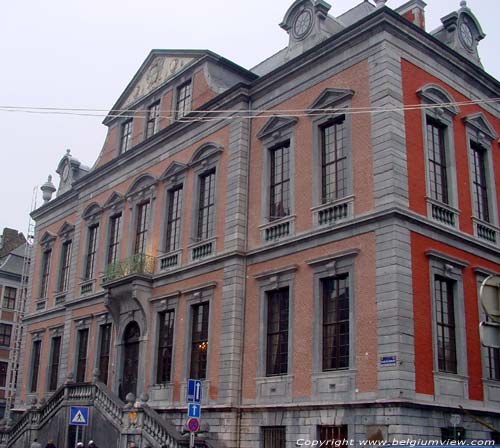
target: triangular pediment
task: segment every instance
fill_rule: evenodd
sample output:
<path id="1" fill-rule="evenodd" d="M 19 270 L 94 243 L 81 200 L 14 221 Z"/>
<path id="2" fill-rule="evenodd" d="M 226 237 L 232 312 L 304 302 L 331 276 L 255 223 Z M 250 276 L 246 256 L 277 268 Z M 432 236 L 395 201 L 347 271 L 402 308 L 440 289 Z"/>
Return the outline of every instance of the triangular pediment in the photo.
<path id="1" fill-rule="evenodd" d="M 65 221 L 58 231 L 57 233 L 59 237 L 64 237 L 68 236 L 68 234 L 74 231 L 75 227 L 74 225 L 70 224 L 66 221 Z"/>
<path id="2" fill-rule="evenodd" d="M 173 161 L 167 168 L 163 173 L 160 178 L 160 180 L 165 180 L 170 179 L 185 171 L 187 169 L 187 165 L 183 163 L 177 161 Z"/>
<path id="3" fill-rule="evenodd" d="M 483 113 L 479 112 L 479 113 L 474 114 L 464 117 L 464 121 L 469 125 L 476 129 L 478 131 L 484 134 L 490 138 L 490 139 L 495 140 L 498 138 L 498 135 L 487 119 Z"/>
<path id="4" fill-rule="evenodd" d="M 313 114 L 319 111 L 318 110 L 322 111 L 326 109 L 331 109 L 345 101 L 350 99 L 354 95 L 354 91 L 349 89 L 345 89 L 327 88 L 321 92 L 321 93 L 311 105 L 309 108 L 308 113 Z"/>
<path id="5" fill-rule="evenodd" d="M 284 129 L 295 125 L 298 119 L 294 117 L 280 116 L 272 116 L 261 129 L 258 133 L 256 138 L 262 139 Z"/>
<path id="6" fill-rule="evenodd" d="M 123 195 L 117 192 L 113 192 L 106 201 L 103 206 L 103 208 L 108 208 L 118 204 L 122 203 L 124 199 Z"/>
<path id="7" fill-rule="evenodd" d="M 200 58 L 204 54 L 200 51 L 176 50 L 152 50 L 112 109 L 116 111 L 120 111 L 143 98 L 170 79 L 182 71 L 194 61 Z"/>
<path id="8" fill-rule="evenodd" d="M 40 245 L 45 246 L 50 245 L 56 240 L 56 236 L 51 233 L 47 231 L 42 235 L 42 236 L 39 242 Z"/>
<path id="9" fill-rule="evenodd" d="M 149 174 L 143 174 L 136 179 L 132 184 L 128 190 L 126 195 L 129 196 L 144 190 L 152 186 L 156 183 L 156 178 Z"/>

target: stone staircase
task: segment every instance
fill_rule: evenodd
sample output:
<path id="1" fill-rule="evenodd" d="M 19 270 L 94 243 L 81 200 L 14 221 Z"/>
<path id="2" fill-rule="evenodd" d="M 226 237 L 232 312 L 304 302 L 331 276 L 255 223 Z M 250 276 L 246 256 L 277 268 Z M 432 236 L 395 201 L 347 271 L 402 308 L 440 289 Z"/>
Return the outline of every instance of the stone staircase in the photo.
<path id="1" fill-rule="evenodd" d="M 136 401 L 135 396 L 128 396 L 128 402 L 124 403 L 101 382 L 62 385 L 46 402 L 35 403 L 14 423 L 10 421 L 3 421 L 0 427 L 0 448 L 27 448 L 36 437 L 43 447 L 50 439 L 54 440 L 58 448 L 72 448 L 76 438 L 74 426 L 69 425 L 70 406 L 89 406 L 89 426 L 80 426 L 78 439 L 86 443 L 92 439 L 99 447 L 116 448 L 127 448 L 129 442 L 134 441 L 140 447 L 150 446 L 156 448 L 165 445 L 170 448 L 181 448 L 189 446 L 189 437 L 180 433 L 176 428 L 153 409 L 148 406 L 146 400 Z M 195 447 L 219 448 L 219 445 L 197 437 Z"/>

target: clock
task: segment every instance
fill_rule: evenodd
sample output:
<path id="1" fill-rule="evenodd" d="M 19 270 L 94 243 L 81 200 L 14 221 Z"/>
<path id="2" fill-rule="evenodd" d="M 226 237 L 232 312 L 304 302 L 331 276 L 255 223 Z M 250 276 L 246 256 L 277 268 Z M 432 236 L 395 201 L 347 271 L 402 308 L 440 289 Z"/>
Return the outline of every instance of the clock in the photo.
<path id="1" fill-rule="evenodd" d="M 293 31 L 296 38 L 302 38 L 310 31 L 312 23 L 312 14 L 308 9 L 304 9 L 296 18 L 293 27 Z"/>
<path id="2" fill-rule="evenodd" d="M 467 49 L 471 50 L 473 47 L 473 34 L 470 26 L 466 21 L 462 20 L 459 27 L 459 35 L 462 42 L 465 46 Z"/>

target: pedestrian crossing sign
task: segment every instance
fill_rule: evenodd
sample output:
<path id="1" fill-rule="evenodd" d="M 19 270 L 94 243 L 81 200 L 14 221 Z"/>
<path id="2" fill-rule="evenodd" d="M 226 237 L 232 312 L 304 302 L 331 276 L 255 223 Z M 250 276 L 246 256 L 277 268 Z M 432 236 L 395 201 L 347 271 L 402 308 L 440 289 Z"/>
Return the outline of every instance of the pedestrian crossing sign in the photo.
<path id="1" fill-rule="evenodd" d="M 78 406 L 70 406 L 70 425 L 84 426 L 88 426 L 89 409 L 88 407 Z"/>

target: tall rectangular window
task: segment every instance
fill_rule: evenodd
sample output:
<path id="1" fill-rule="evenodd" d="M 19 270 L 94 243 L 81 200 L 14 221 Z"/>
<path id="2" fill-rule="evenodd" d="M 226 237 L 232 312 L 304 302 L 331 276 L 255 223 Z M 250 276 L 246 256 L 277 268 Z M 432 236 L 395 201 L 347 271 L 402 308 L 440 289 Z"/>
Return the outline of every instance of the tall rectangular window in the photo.
<path id="1" fill-rule="evenodd" d="M 61 265 L 60 269 L 59 278 L 58 291 L 60 292 L 67 291 L 69 284 L 69 278 L 71 257 L 72 241 L 67 241 L 62 245 L 61 261 Z"/>
<path id="2" fill-rule="evenodd" d="M 439 371 L 453 373 L 457 373 L 456 336 L 455 314 L 454 281 L 440 276 L 435 276 L 434 284 L 436 316 L 437 336 L 438 367 Z"/>
<path id="3" fill-rule="evenodd" d="M 215 170 L 212 170 L 200 176 L 199 182 L 199 197 L 197 231 L 197 238 L 200 240 L 210 238 L 213 234 L 215 215 Z"/>
<path id="4" fill-rule="evenodd" d="M 61 340 L 61 336 L 57 336 L 52 338 L 51 345 L 51 354 L 49 376 L 49 391 L 53 391 L 57 389 L 58 383 L 59 368 L 60 362 Z"/>
<path id="5" fill-rule="evenodd" d="M 448 179 L 445 146 L 445 137 L 446 127 L 428 117 L 427 118 L 427 137 L 428 159 L 428 163 L 430 191 L 431 198 L 442 203 L 449 204 L 448 183 Z"/>
<path id="6" fill-rule="evenodd" d="M 192 87 L 191 80 L 178 87 L 177 91 L 176 114 L 176 118 L 179 119 L 183 117 L 188 114 L 191 110 L 191 105 Z"/>
<path id="7" fill-rule="evenodd" d="M 117 262 L 119 256 L 120 238 L 120 234 L 121 220 L 122 216 L 120 212 L 120 214 L 112 216 L 110 219 L 109 235 L 109 239 L 107 255 L 107 264 L 112 264 Z"/>
<path id="8" fill-rule="evenodd" d="M 182 200 L 183 185 L 180 185 L 168 192 L 168 211 L 167 218 L 166 241 L 166 246 L 165 248 L 166 252 L 177 250 L 179 248 L 180 238 L 181 222 Z"/>
<path id="9" fill-rule="evenodd" d="M 160 324 L 159 332 L 158 349 L 157 372 L 157 377 L 156 382 L 159 384 L 163 384 L 169 382 L 171 378 L 171 373 L 173 353 L 174 321 L 175 313 L 172 309 L 171 311 L 166 311 L 159 314 Z"/>
<path id="10" fill-rule="evenodd" d="M 158 101 L 153 104 L 149 107 L 147 111 L 146 134 L 146 138 L 147 138 L 155 134 L 159 130 L 160 116 L 160 102 Z"/>
<path id="11" fill-rule="evenodd" d="M 320 442 L 334 441 L 334 442 L 338 441 L 339 444 L 329 444 L 332 446 L 349 446 L 348 444 L 344 445 L 340 445 L 340 442 L 349 440 L 348 437 L 348 429 L 347 425 L 320 425 L 318 428 L 318 438 Z"/>
<path id="12" fill-rule="evenodd" d="M 107 324 L 100 326 L 100 335 L 99 358 L 99 380 L 105 384 L 108 384 L 109 366 L 111 346 L 111 324 Z"/>
<path id="13" fill-rule="evenodd" d="M 121 129 L 120 152 L 122 153 L 127 151 L 130 149 L 132 142 L 132 128 L 133 122 L 132 120 L 128 120 L 121 125 Z"/>
<path id="14" fill-rule="evenodd" d="M 290 143 L 287 142 L 270 150 L 270 203 L 269 219 L 272 220 L 281 218 L 290 214 Z"/>
<path id="15" fill-rule="evenodd" d="M 267 336 L 266 359 L 266 376 L 281 375 L 288 373 L 288 338 L 289 316 L 289 288 L 283 288 L 278 290 L 267 293 Z"/>
<path id="16" fill-rule="evenodd" d="M 197 379 L 205 379 L 207 372 L 208 333 L 209 321 L 209 302 L 192 306 L 192 320 L 191 343 L 191 355 L 190 378 Z"/>
<path id="17" fill-rule="evenodd" d="M 322 186 L 322 202 L 327 203 L 345 197 L 347 193 L 347 160 L 345 144 L 344 127 L 345 117 L 343 116 L 321 127 L 321 140 Z"/>
<path id="18" fill-rule="evenodd" d="M 12 287 L 5 286 L 4 288 L 3 303 L 3 308 L 11 310 L 15 310 L 15 305 L 17 293 L 17 289 Z"/>
<path id="19" fill-rule="evenodd" d="M 41 340 L 37 340 L 33 342 L 32 349 L 31 377 L 30 386 L 30 392 L 32 393 L 37 392 L 38 380 L 40 363 L 41 349 Z"/>
<path id="20" fill-rule="evenodd" d="M 0 346 L 10 347 L 11 342 L 11 338 L 12 326 L 8 324 L 0 323 Z"/>
<path id="21" fill-rule="evenodd" d="M 87 249 L 86 256 L 85 269 L 84 276 L 86 280 L 93 278 L 94 274 L 94 269 L 97 251 L 98 229 L 98 224 L 88 227 L 88 232 Z"/>
<path id="22" fill-rule="evenodd" d="M 286 448 L 286 427 L 282 426 L 273 426 L 269 427 L 261 427 L 262 435 L 262 442 L 263 448 Z"/>
<path id="23" fill-rule="evenodd" d="M 144 254 L 146 251 L 147 236 L 148 230 L 149 214 L 150 202 L 145 202 L 138 205 L 137 208 L 136 233 L 135 238 L 135 245 L 134 254 Z"/>
<path id="24" fill-rule="evenodd" d="M 77 361 L 76 378 L 76 382 L 85 382 L 85 377 L 87 361 L 87 355 L 88 337 L 89 329 L 83 329 L 78 331 L 78 344 Z"/>
<path id="25" fill-rule="evenodd" d="M 8 363 L 6 362 L 0 362 L 0 387 L 6 387 L 7 381 Z"/>
<path id="26" fill-rule="evenodd" d="M 45 298 L 47 297 L 49 277 L 50 271 L 51 249 L 48 249 L 43 252 L 42 256 L 42 260 L 40 290 L 40 298 Z"/>
<path id="27" fill-rule="evenodd" d="M 323 344 L 323 371 L 330 370 L 349 368 L 349 297 L 348 274 L 340 276 L 327 278 L 322 280 L 322 305 L 323 310 L 322 323 L 323 334 L 322 338 Z"/>
<path id="28" fill-rule="evenodd" d="M 488 190 L 486 176 L 486 151 L 480 146 L 473 142 L 470 145 L 470 150 L 472 165 L 472 171 L 471 175 L 472 179 L 473 199 L 474 215 L 481 220 L 488 222 L 490 221 L 490 215 L 488 201 Z"/>

